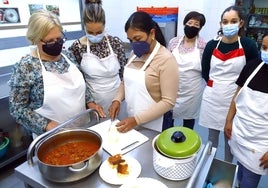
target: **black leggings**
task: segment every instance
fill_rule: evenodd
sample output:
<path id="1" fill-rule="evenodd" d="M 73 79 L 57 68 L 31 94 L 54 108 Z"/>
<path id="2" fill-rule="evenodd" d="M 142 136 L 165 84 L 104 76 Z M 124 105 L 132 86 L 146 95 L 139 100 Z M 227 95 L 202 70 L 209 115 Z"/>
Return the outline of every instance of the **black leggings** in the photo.
<path id="1" fill-rule="evenodd" d="M 173 115 L 172 111 L 169 111 L 165 113 L 163 119 L 162 127 L 162 131 L 163 131 L 169 128 L 174 126 L 174 122 Z"/>
<path id="2" fill-rule="evenodd" d="M 172 116 L 172 111 L 169 111 L 165 113 L 163 118 L 162 131 L 163 131 L 169 128 L 174 126 L 174 120 Z M 194 128 L 195 120 L 196 119 L 184 119 L 183 122 L 183 126 L 192 129 Z"/>
<path id="3" fill-rule="evenodd" d="M 194 128 L 195 120 L 196 119 L 183 119 L 183 126 L 185 127 L 189 127 L 187 128 L 193 129 Z"/>

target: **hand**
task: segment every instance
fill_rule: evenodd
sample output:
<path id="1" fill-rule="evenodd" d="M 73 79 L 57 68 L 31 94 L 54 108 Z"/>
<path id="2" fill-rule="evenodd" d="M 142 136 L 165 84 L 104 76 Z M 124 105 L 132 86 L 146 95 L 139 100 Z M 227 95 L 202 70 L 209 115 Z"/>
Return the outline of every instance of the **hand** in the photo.
<path id="1" fill-rule="evenodd" d="M 48 131 L 58 126 L 58 122 L 54 121 L 50 121 L 46 127 L 45 130 Z"/>
<path id="2" fill-rule="evenodd" d="M 136 126 L 137 126 L 137 123 L 134 117 L 130 117 L 126 118 L 122 120 L 116 124 L 117 130 L 120 132 L 127 132 L 131 130 Z"/>
<path id="3" fill-rule="evenodd" d="M 266 152 L 261 158 L 260 160 L 261 164 L 260 162 L 260 168 L 261 166 L 265 169 L 268 168 L 268 152 Z"/>
<path id="4" fill-rule="evenodd" d="M 232 128 L 232 122 L 230 121 L 226 121 L 224 129 L 225 137 L 226 135 L 227 139 L 230 139 L 231 138 Z"/>
<path id="5" fill-rule="evenodd" d="M 112 120 L 114 120 L 118 115 L 120 111 L 120 102 L 116 100 L 115 101 L 114 100 L 108 110 L 109 111 L 109 115 Z"/>
<path id="6" fill-rule="evenodd" d="M 103 107 L 100 105 L 93 102 L 90 102 L 87 104 L 88 108 L 96 110 L 101 118 L 107 117 L 106 116 L 106 115 L 104 111 L 103 112 Z"/>

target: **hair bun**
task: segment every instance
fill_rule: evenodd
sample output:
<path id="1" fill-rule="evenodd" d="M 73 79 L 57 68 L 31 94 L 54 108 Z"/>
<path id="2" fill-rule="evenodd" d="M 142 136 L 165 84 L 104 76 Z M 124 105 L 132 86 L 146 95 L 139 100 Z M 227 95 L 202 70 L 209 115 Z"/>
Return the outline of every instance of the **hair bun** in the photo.
<path id="1" fill-rule="evenodd" d="M 85 4 L 87 5 L 88 4 L 98 4 L 102 5 L 102 0 L 85 0 Z"/>

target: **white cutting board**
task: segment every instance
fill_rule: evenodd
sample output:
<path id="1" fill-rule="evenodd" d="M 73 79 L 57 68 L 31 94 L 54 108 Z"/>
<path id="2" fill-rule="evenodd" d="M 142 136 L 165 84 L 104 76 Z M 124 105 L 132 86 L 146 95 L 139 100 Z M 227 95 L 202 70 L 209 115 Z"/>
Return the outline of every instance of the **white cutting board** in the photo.
<path id="1" fill-rule="evenodd" d="M 144 135 L 136 130 L 134 129 L 125 133 L 118 132 L 115 126 L 118 121 L 119 123 L 119 120 L 114 120 L 112 123 L 111 120 L 107 120 L 101 123 L 100 123 L 88 128 L 88 129 L 93 130 L 100 134 L 103 140 L 103 149 L 107 151 L 110 155 L 123 154 L 124 154 L 139 146 L 145 142 L 149 140 L 149 138 Z"/>

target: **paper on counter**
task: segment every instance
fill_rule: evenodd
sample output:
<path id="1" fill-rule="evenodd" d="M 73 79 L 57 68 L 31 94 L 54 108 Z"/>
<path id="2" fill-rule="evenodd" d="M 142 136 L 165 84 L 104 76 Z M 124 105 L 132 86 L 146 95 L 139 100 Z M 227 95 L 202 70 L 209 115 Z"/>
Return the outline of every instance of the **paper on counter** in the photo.
<path id="1" fill-rule="evenodd" d="M 107 151 L 110 155 L 123 154 L 124 154 L 139 146 L 145 142 L 149 140 L 149 138 L 144 135 L 136 130 L 134 129 L 125 133 L 118 132 L 116 127 L 115 126 L 119 120 L 115 120 L 112 122 L 111 120 L 107 120 L 101 123 L 100 123 L 88 128 L 88 129 L 93 130 L 100 134 L 103 140 L 103 149 Z"/>

